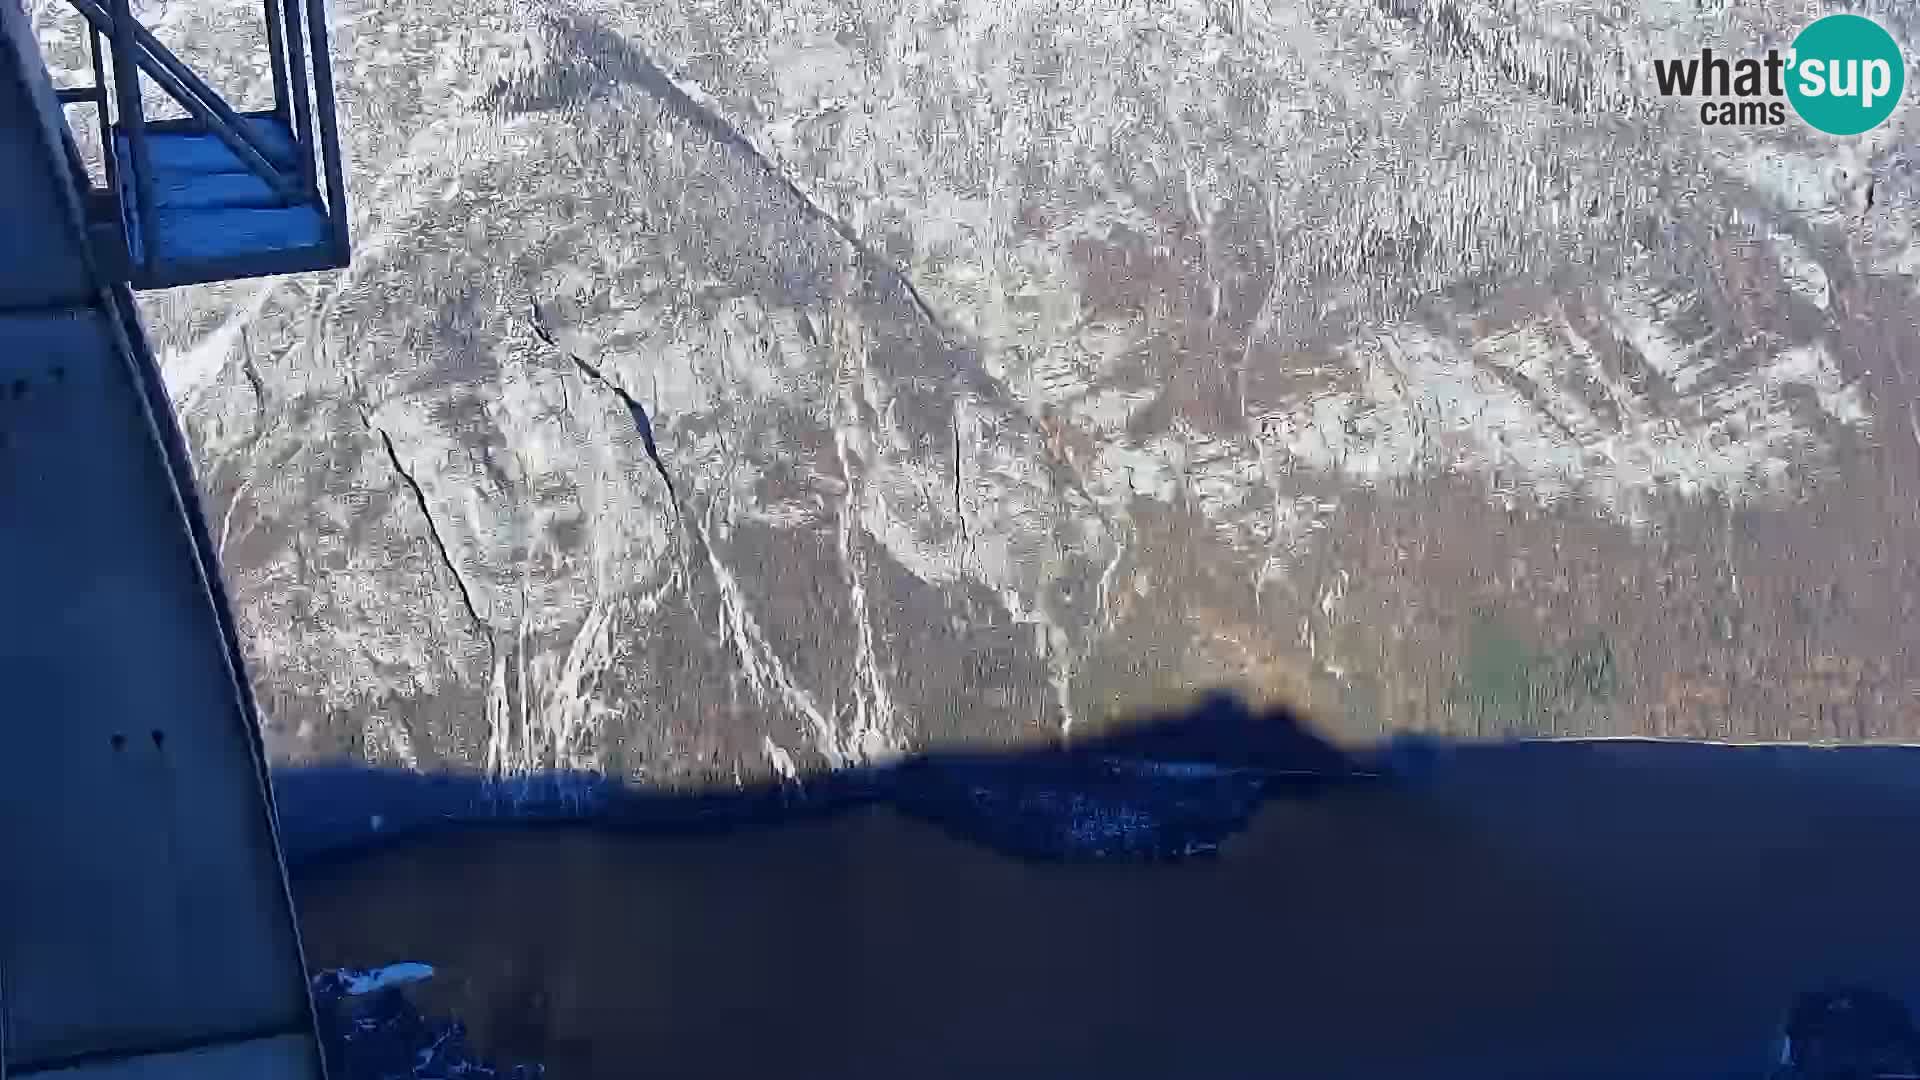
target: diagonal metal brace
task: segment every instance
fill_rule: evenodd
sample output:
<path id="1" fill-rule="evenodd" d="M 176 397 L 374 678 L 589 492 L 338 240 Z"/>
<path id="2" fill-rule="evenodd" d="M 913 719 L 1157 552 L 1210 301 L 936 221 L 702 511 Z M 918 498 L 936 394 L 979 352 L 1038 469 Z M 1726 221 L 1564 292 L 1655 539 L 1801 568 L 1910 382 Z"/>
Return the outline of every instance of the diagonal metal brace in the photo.
<path id="1" fill-rule="evenodd" d="M 266 158 L 264 147 L 232 108 L 137 21 L 129 25 L 138 47 L 135 62 L 167 93 L 227 146 L 247 167 L 290 204 L 308 201 L 305 193 Z M 69 0 L 95 29 L 113 40 L 115 27 L 113 17 L 93 0 Z"/>

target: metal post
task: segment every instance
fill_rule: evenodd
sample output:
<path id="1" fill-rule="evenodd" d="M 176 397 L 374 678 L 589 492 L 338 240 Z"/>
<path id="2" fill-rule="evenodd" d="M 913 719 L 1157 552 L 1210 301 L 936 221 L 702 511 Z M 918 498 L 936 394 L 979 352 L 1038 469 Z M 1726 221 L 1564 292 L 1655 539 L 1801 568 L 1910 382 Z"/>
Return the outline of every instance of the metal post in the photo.
<path id="1" fill-rule="evenodd" d="M 109 118 L 109 98 L 100 35 L 97 29 L 89 25 L 90 52 L 94 79 L 96 112 L 106 187 L 117 207 L 120 196 L 116 156 Z"/>
<path id="2" fill-rule="evenodd" d="M 72 176 L 73 185 L 82 192 L 90 193 L 92 188 L 91 177 L 69 125 L 63 125 L 60 132 L 63 152 Z M 83 197 L 82 202 L 83 209 L 87 203 L 87 198 Z"/>
<path id="3" fill-rule="evenodd" d="M 306 0 L 313 52 L 316 100 L 319 116 L 321 147 L 324 157 L 328 219 L 335 248 L 344 255 L 348 245 L 347 199 L 337 122 L 336 105 L 330 62 L 329 39 L 324 10 L 325 0 Z"/>
<path id="4" fill-rule="evenodd" d="M 287 118 L 290 104 L 287 99 L 287 74 L 282 21 L 284 17 L 279 0 L 264 0 L 264 10 L 269 56 L 273 82 L 273 112 L 283 120 Z"/>
<path id="5" fill-rule="evenodd" d="M 108 0 L 112 28 L 111 49 L 119 116 L 117 127 L 126 139 L 132 159 L 134 212 L 138 227 L 138 256 L 133 260 L 136 266 L 149 265 L 156 253 L 157 230 L 153 212 L 152 177 L 144 121 L 129 0 Z M 106 152 L 117 153 L 117 146 L 110 144 Z"/>
<path id="6" fill-rule="evenodd" d="M 286 49 L 287 65 L 290 78 L 293 113 L 293 128 L 302 178 L 309 189 L 317 188 L 313 155 L 312 124 L 307 65 L 304 52 L 299 0 L 283 0 L 285 5 Z"/>

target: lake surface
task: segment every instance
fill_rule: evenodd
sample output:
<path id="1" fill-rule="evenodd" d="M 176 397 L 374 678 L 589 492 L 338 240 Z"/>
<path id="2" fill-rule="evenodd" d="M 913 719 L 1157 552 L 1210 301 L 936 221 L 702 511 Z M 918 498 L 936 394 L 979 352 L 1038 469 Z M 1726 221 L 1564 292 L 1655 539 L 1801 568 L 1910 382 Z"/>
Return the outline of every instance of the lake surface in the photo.
<path id="1" fill-rule="evenodd" d="M 1418 781 L 1341 790 L 1272 803 L 1214 859 L 1173 864 L 1069 865 L 1016 860 L 882 807 L 790 824 L 680 837 L 514 826 L 438 834 L 295 874 L 309 962 L 319 968 L 424 960 L 440 973 L 420 991 L 423 1007 L 465 1017 L 483 1051 L 514 1061 L 543 1060 L 554 1077 L 733 1076 L 1672 1076 L 1756 1075 L 1773 1059 L 1778 1024 L 1795 993 L 1838 982 L 1863 982 L 1915 999 L 1920 979 L 1920 921 L 1913 916 L 1920 785 L 1910 751 L 1718 750 L 1625 743 L 1557 749 L 1463 751 Z"/>

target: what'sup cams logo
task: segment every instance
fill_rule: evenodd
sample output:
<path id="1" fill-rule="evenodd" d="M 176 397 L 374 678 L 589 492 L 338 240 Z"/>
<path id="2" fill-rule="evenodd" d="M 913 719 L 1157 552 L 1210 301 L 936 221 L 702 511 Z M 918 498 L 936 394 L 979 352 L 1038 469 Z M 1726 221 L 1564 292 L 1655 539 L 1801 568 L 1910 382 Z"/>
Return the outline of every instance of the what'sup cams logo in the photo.
<path id="1" fill-rule="evenodd" d="M 1901 49 L 1889 32 L 1872 19 L 1850 13 L 1825 16 L 1804 28 L 1784 54 L 1770 48 L 1764 57 L 1727 58 L 1703 47 L 1699 56 L 1654 61 L 1656 89 L 1662 97 L 1702 98 L 1698 113 L 1702 124 L 1721 126 L 1756 126 L 1785 124 L 1788 104 L 1809 126 L 1831 135 L 1857 135 L 1886 122 L 1903 95 L 1906 71 Z"/>

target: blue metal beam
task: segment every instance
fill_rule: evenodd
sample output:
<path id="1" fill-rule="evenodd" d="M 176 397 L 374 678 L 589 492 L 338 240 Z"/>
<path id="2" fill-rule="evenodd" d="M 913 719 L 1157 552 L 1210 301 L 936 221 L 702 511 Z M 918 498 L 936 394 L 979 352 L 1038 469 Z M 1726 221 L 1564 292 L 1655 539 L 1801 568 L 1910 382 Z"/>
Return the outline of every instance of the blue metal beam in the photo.
<path id="1" fill-rule="evenodd" d="M 7 688 L 0 784 L 0 959 L 6 1043 L 0 1075 L 22 1076 L 54 1069 L 93 1080 L 252 1077 L 318 1080 L 324 1075 L 309 989 L 280 851 L 265 755 L 236 630 L 193 481 L 190 458 L 125 282 L 111 282 L 92 259 L 79 193 L 59 147 L 65 124 L 18 5 L 0 4 L 9 46 L 0 57 L 0 235 L 34 239 L 21 269 L 44 277 L 40 295 L 0 290 L 0 563 L 20 571 L 0 576 L 0 684 Z"/>

